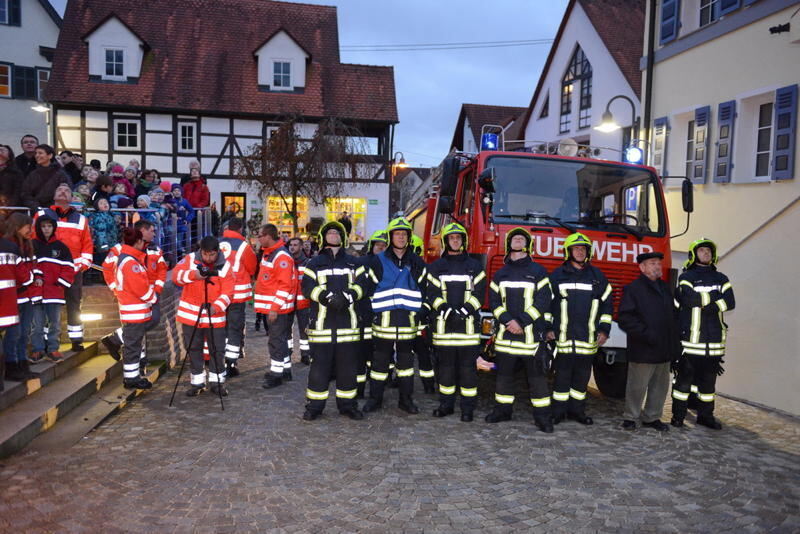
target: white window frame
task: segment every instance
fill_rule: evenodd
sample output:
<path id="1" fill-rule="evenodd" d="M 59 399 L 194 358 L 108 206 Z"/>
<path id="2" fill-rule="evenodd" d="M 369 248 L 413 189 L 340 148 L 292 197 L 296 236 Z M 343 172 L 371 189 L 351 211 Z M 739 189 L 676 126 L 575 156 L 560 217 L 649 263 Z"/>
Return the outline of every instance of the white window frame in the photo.
<path id="1" fill-rule="evenodd" d="M 41 68 L 37 68 L 37 90 L 38 100 L 43 102 L 45 99 L 43 93 L 42 81 L 46 83 L 49 82 L 50 73 L 50 69 Z M 42 74 L 46 75 L 46 79 L 42 80 Z"/>
<path id="2" fill-rule="evenodd" d="M 283 91 L 289 91 L 293 90 L 292 71 L 292 62 L 287 59 L 272 59 L 271 64 L 272 68 L 270 73 L 271 81 L 270 87 L 272 90 Z M 288 75 L 283 73 L 279 74 L 275 74 L 275 68 L 277 64 L 289 65 L 289 71 Z M 275 85 L 275 76 L 282 76 L 280 77 L 288 76 L 288 85 Z"/>
<path id="3" fill-rule="evenodd" d="M 774 116 L 775 88 L 767 87 L 745 94 L 736 96 L 737 116 L 734 131 L 733 145 L 734 149 L 731 161 L 733 165 L 730 184 L 757 183 L 772 183 L 771 172 L 764 176 L 755 177 L 758 131 L 758 115 L 762 104 L 773 103 L 773 113 L 771 117 L 771 127 L 769 167 L 771 171 L 773 163 L 772 158 L 774 139 Z"/>
<path id="4" fill-rule="evenodd" d="M 0 95 L 0 98 L 9 99 L 13 98 L 13 64 L 2 62 L 4 63 L 0 63 L 0 67 L 3 67 L 7 69 L 8 91 L 8 95 Z"/>
<path id="5" fill-rule="evenodd" d="M 126 62 L 126 51 L 124 47 L 117 47 L 107 46 L 103 48 L 103 57 L 102 78 L 109 80 L 126 80 L 126 70 L 125 66 Z M 108 61 L 107 60 L 107 53 L 110 51 L 116 52 L 118 51 L 122 53 L 122 60 L 121 64 L 122 70 L 122 75 L 115 75 L 107 74 Z M 116 65 L 116 60 L 111 63 Z"/>
<path id="6" fill-rule="evenodd" d="M 137 151 L 141 150 L 142 131 L 140 119 L 115 119 L 113 122 L 114 149 L 118 151 Z M 119 139 L 118 124 L 135 124 L 137 128 L 136 139 L 137 142 L 135 146 L 120 146 L 119 142 L 120 138 Z M 125 136 L 131 136 L 130 132 L 126 132 Z"/>
<path id="7" fill-rule="evenodd" d="M 719 6 L 720 0 L 708 0 L 708 4 L 704 6 L 703 2 L 707 0 L 700 0 L 698 8 L 698 28 L 704 28 L 710 25 L 719 20 L 719 14 L 720 8 Z M 702 12 L 706 9 L 710 10 L 709 16 L 709 20 L 704 25 L 702 22 Z"/>
<path id="8" fill-rule="evenodd" d="M 177 122 L 177 144 L 178 152 L 183 153 L 197 153 L 197 132 L 198 128 L 196 122 Z M 184 148 L 183 143 L 184 138 L 183 131 L 184 126 L 192 128 L 192 133 L 191 138 L 192 144 L 192 148 Z"/>

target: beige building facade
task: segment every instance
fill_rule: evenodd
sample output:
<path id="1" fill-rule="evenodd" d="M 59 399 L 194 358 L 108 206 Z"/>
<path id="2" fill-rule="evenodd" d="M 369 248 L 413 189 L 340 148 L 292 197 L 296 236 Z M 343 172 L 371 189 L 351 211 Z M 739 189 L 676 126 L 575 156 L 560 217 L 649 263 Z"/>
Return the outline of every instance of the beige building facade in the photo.
<path id="1" fill-rule="evenodd" d="M 673 266 L 683 263 L 690 243 L 701 236 L 713 239 L 719 246 L 719 269 L 731 278 L 736 297 L 736 310 L 725 315 L 729 330 L 726 372 L 718 381 L 718 392 L 799 415 L 800 397 L 795 393 L 800 375 L 800 285 L 796 277 L 800 246 L 795 236 L 800 222 L 800 160 L 797 124 L 800 71 L 800 2 L 785 0 L 659 0 L 647 4 L 656 8 L 651 102 L 646 101 L 648 34 L 643 55 L 643 107 L 650 106 L 652 120 L 650 162 L 665 178 L 672 234 L 682 232 L 685 223 L 678 177 L 687 176 L 694 182 L 695 202 L 688 233 L 673 240 Z"/>

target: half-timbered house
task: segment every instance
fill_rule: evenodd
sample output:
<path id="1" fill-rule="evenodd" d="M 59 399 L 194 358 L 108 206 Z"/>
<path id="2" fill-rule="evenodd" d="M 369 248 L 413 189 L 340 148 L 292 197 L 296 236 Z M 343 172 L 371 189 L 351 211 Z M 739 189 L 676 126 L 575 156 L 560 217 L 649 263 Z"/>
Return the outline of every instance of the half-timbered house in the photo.
<path id="1" fill-rule="evenodd" d="M 282 203 L 273 197 L 256 198 L 252 190 L 240 190 L 234 177 L 235 161 L 253 145 L 265 142 L 283 117 L 302 116 L 304 130 L 310 138 L 320 120 L 331 116 L 359 128 L 372 152 L 363 159 L 370 172 L 344 184 L 342 196 L 318 206 L 301 198 L 300 227 L 315 217 L 337 218 L 346 210 L 353 221 L 355 240 L 385 225 L 388 215 L 389 168 L 392 133 L 397 120 L 393 68 L 348 64 L 340 62 L 336 9 L 332 7 L 263 0 L 196 0 L 190 3 L 156 0 L 141 3 L 124 0 L 69 0 L 58 44 L 47 97 L 54 109 L 54 132 L 58 149 L 77 150 L 88 159 L 113 160 L 124 164 L 138 158 L 143 168 L 156 168 L 166 180 L 187 174 L 190 162 L 197 159 L 219 210 L 236 201 L 249 217 L 257 210 L 266 210 L 264 219 L 287 226 Z"/>

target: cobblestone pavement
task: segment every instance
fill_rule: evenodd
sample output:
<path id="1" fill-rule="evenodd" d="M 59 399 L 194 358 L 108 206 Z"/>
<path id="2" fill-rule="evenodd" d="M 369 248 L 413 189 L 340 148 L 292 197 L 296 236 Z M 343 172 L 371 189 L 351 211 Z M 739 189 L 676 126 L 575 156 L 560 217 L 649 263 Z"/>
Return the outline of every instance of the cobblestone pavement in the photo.
<path id="1" fill-rule="evenodd" d="M 482 399 L 475 423 L 460 423 L 457 415 L 435 421 L 429 414 L 436 405 L 434 397 L 416 394 L 422 413 L 411 417 L 396 409 L 396 390 L 389 390 L 383 411 L 357 423 L 341 417 L 330 401 L 323 418 L 309 424 L 301 420 L 308 368 L 296 364 L 294 381 L 271 392 L 261 389 L 267 339 L 250 331 L 248 358 L 242 362 L 243 375 L 232 380 L 223 413 L 215 396 L 187 398 L 180 387 L 175 408 L 166 407 L 177 374 L 171 372 L 158 385 L 69 450 L 45 456 L 24 452 L 3 462 L 0 471 L 0 532 L 390 532 L 800 532 L 800 422 L 729 400 L 721 400 L 717 412 L 726 427 L 719 433 L 695 425 L 661 434 L 649 429 L 629 433 L 619 429 L 622 402 L 591 398 L 589 408 L 596 425 L 585 428 L 573 422 L 560 424 L 552 436 L 536 432 L 529 410 L 518 407 L 513 422 L 489 425 L 481 421 L 489 403 Z"/>

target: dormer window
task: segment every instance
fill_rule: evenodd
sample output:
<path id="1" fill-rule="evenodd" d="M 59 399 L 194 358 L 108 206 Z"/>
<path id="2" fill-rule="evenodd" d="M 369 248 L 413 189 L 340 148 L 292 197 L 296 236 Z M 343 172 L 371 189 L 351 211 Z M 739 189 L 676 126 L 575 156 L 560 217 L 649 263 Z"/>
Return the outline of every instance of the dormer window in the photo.
<path id="1" fill-rule="evenodd" d="M 124 75 L 124 50 L 120 49 L 105 49 L 105 75 L 110 78 L 122 78 Z"/>
<path id="2" fill-rule="evenodd" d="M 292 89 L 291 78 L 291 63 L 288 61 L 273 61 L 273 88 L 278 89 Z"/>

